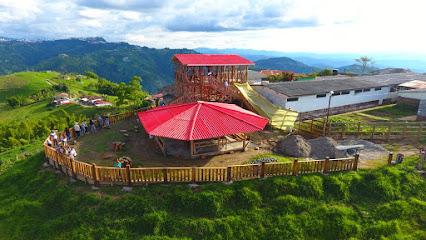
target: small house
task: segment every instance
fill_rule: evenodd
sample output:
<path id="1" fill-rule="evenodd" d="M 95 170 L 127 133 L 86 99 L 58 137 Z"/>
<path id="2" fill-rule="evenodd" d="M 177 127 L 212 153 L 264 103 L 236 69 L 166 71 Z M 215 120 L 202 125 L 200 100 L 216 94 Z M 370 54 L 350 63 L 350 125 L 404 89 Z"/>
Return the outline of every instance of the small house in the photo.
<path id="1" fill-rule="evenodd" d="M 67 104 L 71 103 L 70 96 L 69 94 L 65 93 L 61 93 L 56 95 L 52 98 L 52 104 L 56 106 L 64 105 Z"/>

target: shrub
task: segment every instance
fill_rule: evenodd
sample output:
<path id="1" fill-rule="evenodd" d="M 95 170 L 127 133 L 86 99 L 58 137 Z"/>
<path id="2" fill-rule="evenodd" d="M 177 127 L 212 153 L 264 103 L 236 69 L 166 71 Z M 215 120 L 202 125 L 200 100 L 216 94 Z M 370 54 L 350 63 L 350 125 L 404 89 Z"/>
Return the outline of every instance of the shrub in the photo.
<path id="1" fill-rule="evenodd" d="M 316 175 L 304 175 L 306 176 L 301 176 L 297 178 L 298 190 L 296 194 L 295 195 L 299 196 L 317 198 L 315 199 L 320 199 L 323 195 L 323 178 L 320 177 Z"/>
<path id="2" fill-rule="evenodd" d="M 236 202 L 241 208 L 245 209 L 249 209 L 253 208 L 258 207 L 260 206 L 262 202 L 262 198 L 260 194 L 256 191 L 254 191 L 247 187 L 244 187 L 236 191 Z"/>
<path id="3" fill-rule="evenodd" d="M 307 211 L 311 209 L 314 205 L 315 204 L 311 201 L 301 197 L 299 198 L 292 195 L 287 195 L 285 196 L 280 196 L 275 199 L 272 203 L 272 207 L 273 213 L 278 213 L 282 215 L 291 214 L 299 214 L 305 211 Z"/>

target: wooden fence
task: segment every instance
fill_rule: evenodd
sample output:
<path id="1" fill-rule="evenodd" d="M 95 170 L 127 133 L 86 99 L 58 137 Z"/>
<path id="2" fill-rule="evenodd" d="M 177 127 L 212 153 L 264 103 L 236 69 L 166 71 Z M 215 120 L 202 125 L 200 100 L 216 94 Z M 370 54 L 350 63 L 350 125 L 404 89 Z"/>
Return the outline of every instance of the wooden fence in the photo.
<path id="1" fill-rule="evenodd" d="M 56 152 L 54 148 L 47 146 L 45 142 L 44 147 L 46 161 L 55 168 L 74 179 L 83 181 L 96 186 L 119 185 L 125 185 L 129 186 L 156 183 L 209 182 L 219 182 L 232 181 L 244 179 L 264 178 L 270 176 L 293 175 L 312 173 L 324 173 L 349 170 L 357 170 L 359 154 L 352 158 L 332 159 L 305 161 L 299 161 L 296 159 L 292 162 L 282 162 L 255 164 L 239 165 L 234 165 L 226 167 L 174 167 L 152 168 L 119 168 L 99 166 L 75 160 L 68 156 Z M 149 108 L 145 108 L 125 113 L 109 116 L 110 125 L 118 122 L 136 117 L 139 112 L 145 111 Z M 75 137 L 75 131 L 70 127 L 71 137 Z"/>
<path id="2" fill-rule="evenodd" d="M 337 140 L 340 139 L 351 139 L 355 138 L 371 140 L 375 139 L 380 140 L 388 140 L 409 138 L 426 139 L 426 126 L 424 126 L 424 121 L 387 122 L 330 122 L 326 123 L 324 119 L 314 119 L 313 116 L 311 120 L 299 121 L 295 124 L 295 131 L 302 135 L 310 138 L 314 138 L 324 136 L 330 137 Z"/>
<path id="3" fill-rule="evenodd" d="M 234 165 L 226 167 L 175 167 L 153 168 L 124 168 L 104 167 L 77 161 L 68 156 L 56 152 L 54 148 L 44 145 L 44 149 L 47 162 L 68 176 L 76 180 L 81 180 L 85 182 L 96 186 L 119 185 L 125 185 L 129 186 L 156 183 L 174 183 L 197 182 L 221 182 L 245 179 L 264 178 L 268 176 L 293 175 L 313 173 L 325 173 L 349 170 L 357 170 L 359 154 L 352 158 L 332 159 L 305 161 L 299 161 L 296 159 L 292 162 L 283 162 L 240 165 Z"/>

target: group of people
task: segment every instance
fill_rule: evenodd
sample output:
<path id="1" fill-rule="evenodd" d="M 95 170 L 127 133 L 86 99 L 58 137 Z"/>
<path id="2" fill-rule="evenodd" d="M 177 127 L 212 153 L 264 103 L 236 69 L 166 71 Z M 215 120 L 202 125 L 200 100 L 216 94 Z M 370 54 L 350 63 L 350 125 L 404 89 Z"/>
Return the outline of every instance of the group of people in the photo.
<path id="1" fill-rule="evenodd" d="M 63 146 L 59 146 L 56 148 L 56 152 L 62 154 L 64 154 L 70 157 L 74 160 L 77 155 L 77 153 L 74 147 L 70 146 L 72 147 L 68 147 L 61 145 Z"/>
<path id="2" fill-rule="evenodd" d="M 89 125 L 86 120 L 84 120 L 80 123 L 76 122 L 73 128 L 75 132 L 77 137 L 84 136 L 84 135 L 96 132 L 98 127 L 99 129 L 104 128 L 102 127 L 108 128 L 110 127 L 109 120 L 109 116 L 107 115 L 98 115 L 97 118 L 97 127 L 95 122 L 94 118 L 89 118 Z M 65 130 L 69 132 L 68 128 Z"/>
<path id="3" fill-rule="evenodd" d="M 46 144 L 51 147 L 56 147 L 56 152 L 59 153 L 68 155 L 74 159 L 78 155 L 74 147 L 69 147 L 68 143 L 72 138 L 70 129 L 66 128 L 64 132 L 60 133 L 59 134 L 56 130 L 52 130 L 50 134 L 48 139 L 46 140 Z M 95 118 L 89 118 L 88 121 L 84 120 L 80 123 L 76 122 L 73 128 L 77 137 L 83 136 L 97 131 L 97 127 L 100 129 L 104 127 L 108 129 L 110 125 L 109 122 L 109 115 L 97 115 L 97 123 Z M 61 145 L 59 142 L 60 139 Z"/>

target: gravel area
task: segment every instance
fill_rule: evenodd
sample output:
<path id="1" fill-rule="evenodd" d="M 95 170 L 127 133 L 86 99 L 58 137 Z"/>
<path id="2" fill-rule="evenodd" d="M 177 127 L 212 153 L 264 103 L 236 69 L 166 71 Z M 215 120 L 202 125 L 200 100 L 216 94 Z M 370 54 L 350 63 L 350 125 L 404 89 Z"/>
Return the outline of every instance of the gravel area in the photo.
<path id="1" fill-rule="evenodd" d="M 362 144 L 365 148 L 364 149 L 360 151 L 360 160 L 378 159 L 381 158 L 388 156 L 389 151 L 384 148 L 380 145 L 366 140 L 358 139 L 346 139 L 348 140 L 344 140 L 336 141 L 341 145 L 358 145 Z"/>

